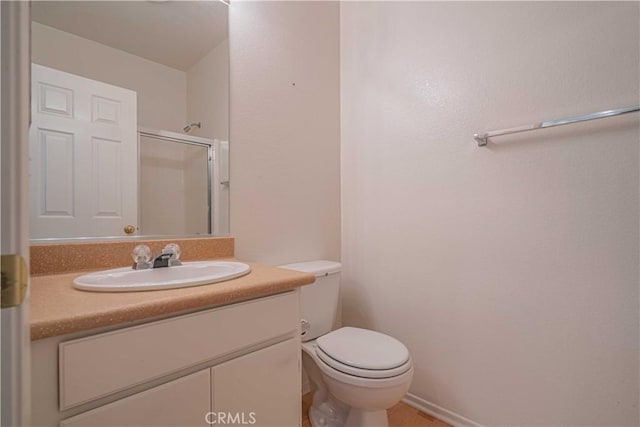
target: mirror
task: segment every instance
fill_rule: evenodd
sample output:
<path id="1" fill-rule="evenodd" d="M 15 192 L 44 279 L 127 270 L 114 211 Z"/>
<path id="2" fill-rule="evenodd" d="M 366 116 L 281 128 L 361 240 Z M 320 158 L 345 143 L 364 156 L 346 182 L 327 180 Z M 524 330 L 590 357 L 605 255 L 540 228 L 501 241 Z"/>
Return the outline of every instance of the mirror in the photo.
<path id="1" fill-rule="evenodd" d="M 229 235 L 228 127 L 229 82 L 228 5 L 221 1 L 182 1 L 151 0 L 141 1 L 32 1 L 32 123 L 30 134 L 30 160 L 31 240 L 94 239 L 159 236 Z"/>

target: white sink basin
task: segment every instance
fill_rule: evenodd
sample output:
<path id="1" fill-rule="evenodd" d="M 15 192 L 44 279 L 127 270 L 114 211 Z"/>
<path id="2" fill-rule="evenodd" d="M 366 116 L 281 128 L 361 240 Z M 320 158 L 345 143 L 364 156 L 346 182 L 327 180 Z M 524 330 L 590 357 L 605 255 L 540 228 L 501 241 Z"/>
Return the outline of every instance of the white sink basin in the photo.
<path id="1" fill-rule="evenodd" d="M 74 279 L 73 286 L 77 289 L 100 292 L 116 292 L 139 291 L 178 288 L 210 284 L 239 277 L 249 273 L 251 268 L 245 263 L 222 261 L 198 261 L 196 262 L 185 262 L 179 266 L 141 270 L 135 270 L 130 267 L 113 269 L 87 274 Z"/>

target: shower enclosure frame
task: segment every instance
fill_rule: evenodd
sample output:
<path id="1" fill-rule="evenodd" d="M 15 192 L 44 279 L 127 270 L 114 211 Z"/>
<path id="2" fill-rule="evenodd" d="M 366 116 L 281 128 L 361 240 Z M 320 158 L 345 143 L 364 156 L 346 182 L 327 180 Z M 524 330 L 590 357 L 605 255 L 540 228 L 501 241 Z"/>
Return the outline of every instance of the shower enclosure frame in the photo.
<path id="1" fill-rule="evenodd" d="M 138 158 L 140 158 L 140 137 L 143 136 L 159 139 L 165 141 L 193 145 L 207 148 L 208 163 L 207 168 L 207 201 L 208 205 L 207 226 L 209 237 L 213 234 L 214 227 L 213 220 L 213 208 L 212 203 L 214 198 L 212 181 L 214 176 L 213 171 L 213 165 L 215 161 L 215 155 L 214 140 L 175 132 L 144 127 L 139 126 L 137 130 L 138 136 Z M 138 195 L 140 193 L 140 176 L 138 176 Z M 140 168 L 138 168 L 138 175 L 140 174 Z M 140 217 L 137 222 L 140 224 Z"/>

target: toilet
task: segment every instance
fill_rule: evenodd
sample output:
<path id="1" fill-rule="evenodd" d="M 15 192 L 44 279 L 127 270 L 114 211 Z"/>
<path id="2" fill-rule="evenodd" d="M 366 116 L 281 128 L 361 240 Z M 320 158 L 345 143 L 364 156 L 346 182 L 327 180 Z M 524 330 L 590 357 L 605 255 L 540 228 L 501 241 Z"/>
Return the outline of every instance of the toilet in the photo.
<path id="1" fill-rule="evenodd" d="M 341 263 L 322 260 L 283 265 L 281 268 L 316 274 L 316 283 L 301 288 L 301 324 L 303 365 L 310 379 L 313 399 L 309 412 L 309 418 L 313 427 L 325 427 L 388 426 L 386 410 L 399 402 L 408 390 L 413 376 L 412 362 L 407 348 L 397 339 L 381 333 L 361 328 L 345 327 L 331 331 L 338 306 Z"/>

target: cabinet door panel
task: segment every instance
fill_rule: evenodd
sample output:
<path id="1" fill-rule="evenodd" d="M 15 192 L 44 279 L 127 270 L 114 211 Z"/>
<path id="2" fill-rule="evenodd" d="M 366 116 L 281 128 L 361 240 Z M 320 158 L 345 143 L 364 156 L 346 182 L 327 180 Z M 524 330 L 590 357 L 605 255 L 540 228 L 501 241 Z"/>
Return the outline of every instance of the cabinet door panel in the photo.
<path id="1" fill-rule="evenodd" d="M 213 415 L 219 418 L 215 421 L 224 421 L 219 417 L 225 417 L 224 423 L 218 422 L 218 424 L 236 425 L 245 425 L 251 423 L 257 426 L 299 426 L 301 421 L 301 405 L 300 346 L 299 339 L 294 338 L 258 351 L 232 360 L 212 368 L 212 381 Z"/>
<path id="2" fill-rule="evenodd" d="M 64 427 L 83 427 L 88 426 L 97 427 L 154 426 L 207 426 L 205 418 L 210 410 L 210 369 L 206 369 L 187 376 L 98 408 L 62 421 L 60 425 Z"/>

